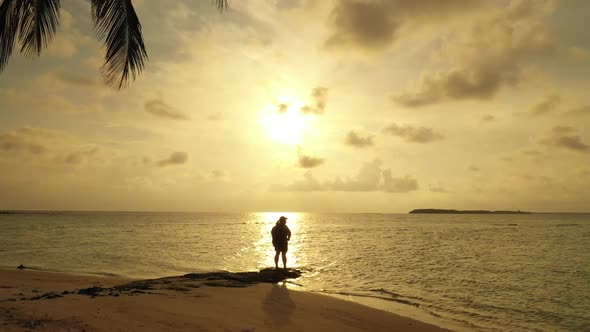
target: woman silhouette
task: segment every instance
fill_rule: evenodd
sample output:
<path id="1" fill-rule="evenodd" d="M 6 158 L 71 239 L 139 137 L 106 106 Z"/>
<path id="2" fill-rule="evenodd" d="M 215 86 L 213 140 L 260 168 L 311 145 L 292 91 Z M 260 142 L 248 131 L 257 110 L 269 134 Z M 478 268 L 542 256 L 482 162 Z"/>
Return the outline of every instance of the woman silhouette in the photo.
<path id="1" fill-rule="evenodd" d="M 282 259 L 284 268 L 286 269 L 287 258 L 286 254 L 288 250 L 288 242 L 291 236 L 291 231 L 286 225 L 287 217 L 281 216 L 274 227 L 271 229 L 272 241 L 276 253 L 274 259 L 275 264 L 275 268 L 278 269 L 279 254 L 282 254 Z"/>

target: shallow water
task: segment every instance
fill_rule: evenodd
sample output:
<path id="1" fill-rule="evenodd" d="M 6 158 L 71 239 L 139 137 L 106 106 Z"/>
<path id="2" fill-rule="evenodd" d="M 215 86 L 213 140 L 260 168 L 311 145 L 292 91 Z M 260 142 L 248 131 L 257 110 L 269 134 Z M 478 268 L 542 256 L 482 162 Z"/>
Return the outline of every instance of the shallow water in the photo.
<path id="1" fill-rule="evenodd" d="M 369 305 L 452 326 L 460 330 L 495 331 L 590 331 L 590 214 L 472 215 L 344 214 L 312 214 L 286 213 L 293 234 L 288 257 L 290 266 L 302 269 L 305 273 L 296 283 L 306 290 L 348 297 Z M 203 213 L 65 213 L 0 215 L 0 266 L 14 267 L 21 263 L 35 268 L 70 272 L 111 274 L 135 277 L 156 277 L 222 269 L 232 271 L 254 270 L 274 265 L 269 232 L 280 213 L 223 214 Z"/>

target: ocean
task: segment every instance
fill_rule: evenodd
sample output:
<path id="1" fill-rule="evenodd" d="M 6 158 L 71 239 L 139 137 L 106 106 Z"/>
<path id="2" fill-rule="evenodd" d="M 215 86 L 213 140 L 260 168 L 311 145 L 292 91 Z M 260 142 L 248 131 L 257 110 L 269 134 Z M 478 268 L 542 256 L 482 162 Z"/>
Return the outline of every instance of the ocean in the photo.
<path id="1" fill-rule="evenodd" d="M 590 331 L 590 214 L 467 215 L 264 213 L 144 213 L 68 212 L 43 214 L 0 214 L 0 266 L 14 268 L 20 264 L 40 270 L 150 278 L 220 270 L 249 271 L 274 266 L 270 230 L 280 215 L 286 215 L 293 236 L 289 245 L 288 266 L 302 270 L 303 276 L 290 284 L 290 288 L 333 295 L 462 331 Z"/>

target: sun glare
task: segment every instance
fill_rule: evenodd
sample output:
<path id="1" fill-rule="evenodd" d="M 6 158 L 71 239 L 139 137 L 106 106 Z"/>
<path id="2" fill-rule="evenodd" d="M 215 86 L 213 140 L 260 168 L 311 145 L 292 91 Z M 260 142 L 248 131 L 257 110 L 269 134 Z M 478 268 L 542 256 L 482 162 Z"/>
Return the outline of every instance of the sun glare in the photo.
<path id="1" fill-rule="evenodd" d="M 309 114 L 304 114 L 301 110 L 305 104 L 291 101 L 286 101 L 271 105 L 264 110 L 261 117 L 261 122 L 267 134 L 272 140 L 284 144 L 293 145 L 302 144 L 305 134 L 312 126 L 314 120 L 314 116 Z"/>

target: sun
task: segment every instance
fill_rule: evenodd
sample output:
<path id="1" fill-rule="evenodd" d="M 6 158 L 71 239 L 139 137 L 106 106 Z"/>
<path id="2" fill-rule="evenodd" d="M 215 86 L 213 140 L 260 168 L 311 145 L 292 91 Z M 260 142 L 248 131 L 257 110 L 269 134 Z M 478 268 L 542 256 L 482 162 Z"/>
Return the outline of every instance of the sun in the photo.
<path id="1" fill-rule="evenodd" d="M 288 100 L 283 100 L 267 107 L 263 112 L 261 116 L 261 122 L 267 134 L 273 141 L 284 144 L 291 145 L 296 145 L 301 144 L 304 140 L 305 133 L 310 130 L 315 119 L 313 115 L 306 114 L 300 110 L 305 106 L 304 103 Z"/>

